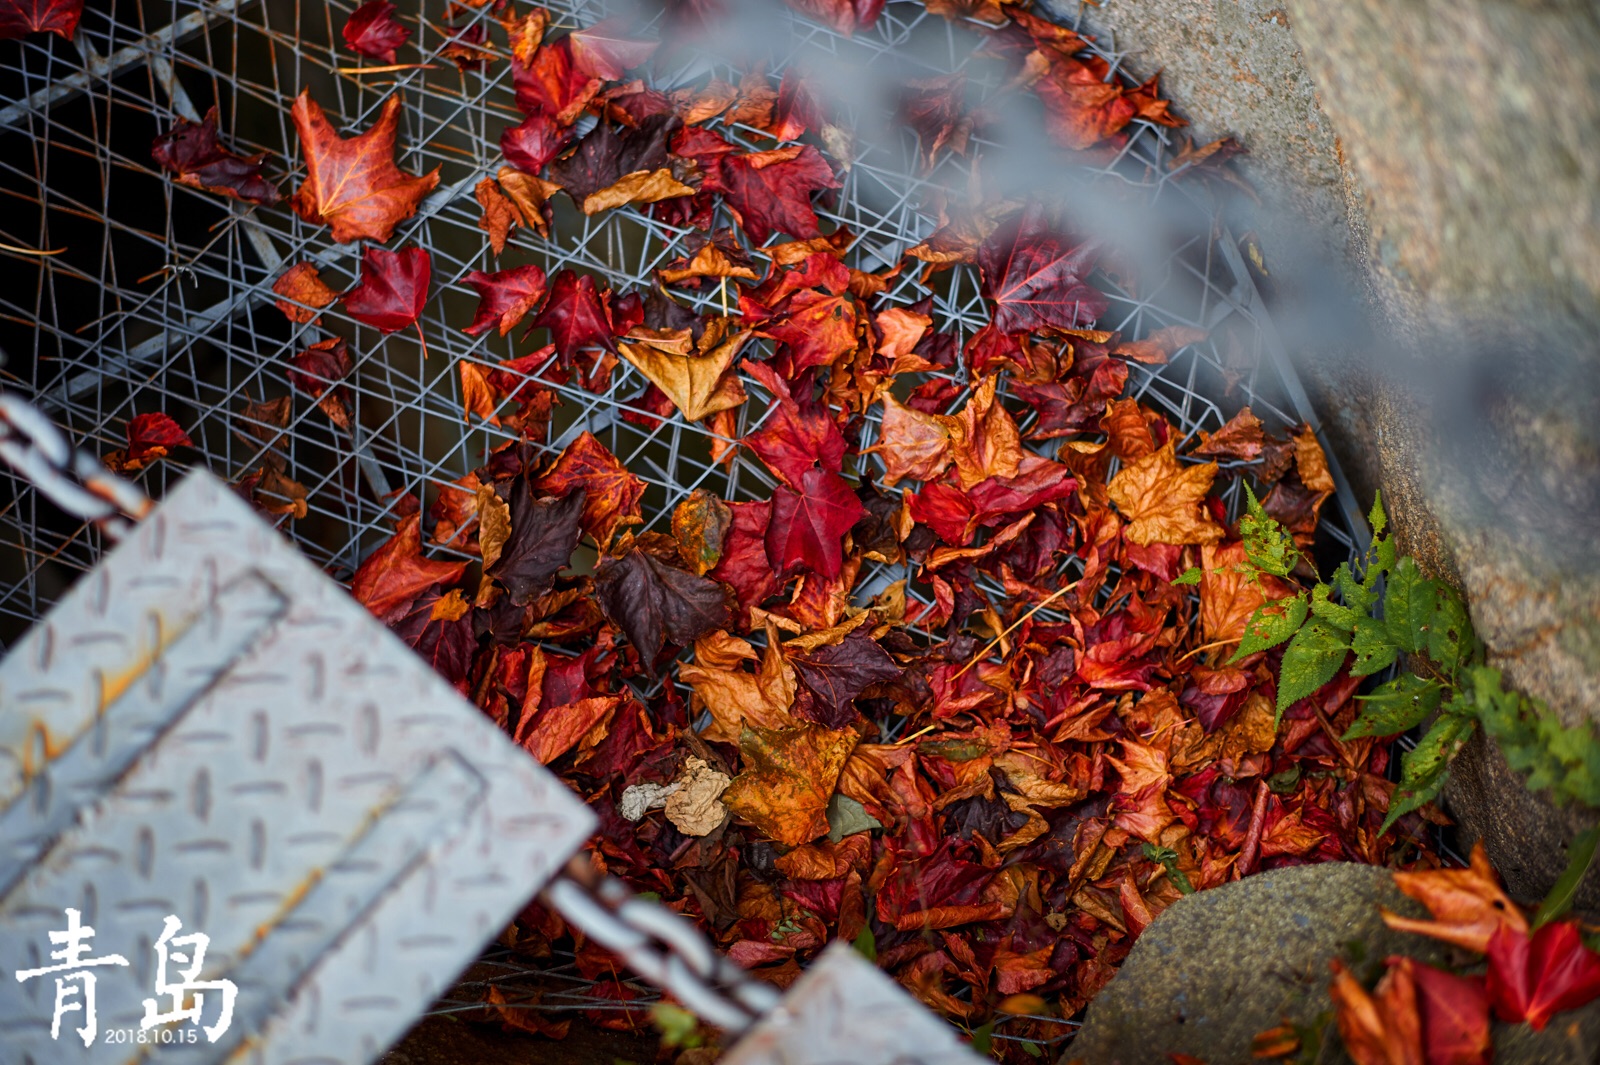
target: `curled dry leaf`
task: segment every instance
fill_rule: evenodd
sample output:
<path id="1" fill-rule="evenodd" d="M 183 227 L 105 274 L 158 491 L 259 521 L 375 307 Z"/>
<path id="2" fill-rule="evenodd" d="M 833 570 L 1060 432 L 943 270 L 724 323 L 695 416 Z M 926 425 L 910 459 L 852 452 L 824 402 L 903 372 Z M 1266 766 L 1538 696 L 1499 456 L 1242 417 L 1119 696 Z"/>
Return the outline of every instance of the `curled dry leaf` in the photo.
<path id="1" fill-rule="evenodd" d="M 330 224 L 334 241 L 347 243 L 362 239 L 386 242 L 397 224 L 413 215 L 423 197 L 438 185 L 438 168 L 422 176 L 409 175 L 395 166 L 394 155 L 401 100 L 397 94 L 385 101 L 376 123 L 362 134 L 342 139 L 307 90 L 300 93 L 291 111 L 306 160 L 307 178 L 292 198 L 292 206 L 306 221 Z"/>
<path id="2" fill-rule="evenodd" d="M 728 372 L 739 352 L 752 333 L 747 329 L 737 329 L 732 318 L 712 318 L 692 351 L 676 352 L 658 342 L 622 343 L 620 349 L 623 356 L 668 396 L 686 420 L 695 421 L 745 402 L 746 394 L 737 376 Z"/>
<path id="3" fill-rule="evenodd" d="M 261 174 L 266 155 L 241 156 L 221 146 L 218 139 L 218 111 L 214 105 L 199 124 L 179 117 L 169 132 L 157 138 L 152 145 L 152 156 L 161 167 L 174 175 L 179 183 L 247 202 L 268 205 L 276 204 L 282 198 L 276 185 Z"/>
<path id="4" fill-rule="evenodd" d="M 518 208 L 500 189 L 492 178 L 485 177 L 475 186 L 474 195 L 482 210 L 477 226 L 489 235 L 491 247 L 497 256 L 503 252 L 512 229 L 523 224 Z"/>
<path id="5" fill-rule="evenodd" d="M 611 185 L 586 195 L 580 207 L 587 216 L 629 203 L 653 203 L 680 196 L 693 195 L 696 190 L 676 178 L 670 169 L 663 168 L 651 171 L 638 171 L 627 174 Z"/>
<path id="6" fill-rule="evenodd" d="M 559 190 L 559 186 L 511 167 L 501 167 L 497 172 L 496 178 L 500 187 L 516 208 L 523 224 L 545 238 L 549 238 L 552 210 L 548 204 L 550 197 Z"/>
<path id="7" fill-rule="evenodd" d="M 713 768 L 700 758 L 691 756 L 687 760 L 671 791 L 663 801 L 665 816 L 685 836 L 703 837 L 716 830 L 727 819 L 728 810 L 720 799 L 732 782 L 729 776 Z"/>
<path id="8" fill-rule="evenodd" d="M 358 53 L 386 64 L 395 64 L 397 60 L 396 51 L 411 37 L 411 31 L 395 19 L 396 6 L 388 0 L 368 0 L 352 12 L 342 29 L 342 36 L 347 46 Z"/>

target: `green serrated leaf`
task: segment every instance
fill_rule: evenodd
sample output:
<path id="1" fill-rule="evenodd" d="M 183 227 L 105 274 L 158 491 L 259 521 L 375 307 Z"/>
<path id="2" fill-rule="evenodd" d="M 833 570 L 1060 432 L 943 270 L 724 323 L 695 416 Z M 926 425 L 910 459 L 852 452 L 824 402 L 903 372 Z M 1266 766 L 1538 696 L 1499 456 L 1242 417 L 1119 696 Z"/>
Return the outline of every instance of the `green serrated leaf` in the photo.
<path id="1" fill-rule="evenodd" d="M 1465 605 L 1459 594 L 1447 586 L 1433 582 L 1436 598 L 1433 615 L 1428 624 L 1428 640 L 1426 653 L 1439 669 L 1448 675 L 1453 675 L 1464 663 L 1473 644 L 1473 632 Z"/>
<path id="2" fill-rule="evenodd" d="M 1423 574 L 1410 557 L 1404 557 L 1397 562 L 1389 579 L 1384 604 L 1384 619 L 1392 643 L 1406 653 L 1416 653 L 1427 649 L 1430 628 L 1435 616 L 1438 585 Z"/>
<path id="3" fill-rule="evenodd" d="M 1256 577 L 1262 572 L 1286 578 L 1299 560 L 1299 551 L 1292 537 L 1283 526 L 1267 513 L 1246 482 L 1247 508 L 1239 523 L 1240 534 L 1249 564 L 1256 572 L 1249 575 Z"/>
<path id="4" fill-rule="evenodd" d="M 1332 583 L 1339 593 L 1341 599 L 1345 605 L 1362 614 L 1370 613 L 1375 598 L 1370 588 L 1355 578 L 1349 562 L 1340 563 L 1333 576 Z"/>
<path id="5" fill-rule="evenodd" d="M 992 1020 L 973 1030 L 971 1034 L 971 1046 L 973 1051 L 979 1055 L 988 1056 L 992 1051 L 993 1035 L 996 1025 L 996 1020 Z"/>
<path id="6" fill-rule="evenodd" d="M 1035 1043 L 1025 1041 L 1020 1044 L 1024 1052 L 1034 1058 L 1042 1058 L 1044 1054 L 1043 1050 Z"/>
<path id="7" fill-rule="evenodd" d="M 1348 633 L 1353 631 L 1357 622 L 1365 616 L 1346 606 L 1332 602 L 1329 597 L 1333 589 L 1329 585 L 1320 583 L 1313 588 L 1311 604 L 1311 611 L 1314 616 L 1341 632 Z"/>
<path id="8" fill-rule="evenodd" d="M 1180 575 L 1172 580 L 1172 585 L 1198 585 L 1203 577 L 1203 571 L 1201 567 L 1191 567 Z"/>
<path id="9" fill-rule="evenodd" d="M 1366 736 L 1393 736 L 1417 726 L 1438 708 L 1442 700 L 1444 687 L 1436 681 L 1406 672 L 1381 686 L 1369 695 L 1356 697 L 1364 704 L 1361 713 L 1341 738 L 1346 741 Z"/>
<path id="10" fill-rule="evenodd" d="M 1368 520 L 1374 539 L 1382 535 L 1387 525 L 1387 520 L 1381 498 L 1381 492 L 1375 492 L 1374 501 L 1372 508 L 1368 516 Z"/>
<path id="11" fill-rule="evenodd" d="M 1398 649 L 1390 638 L 1385 622 L 1362 615 L 1356 622 L 1351 643 L 1351 648 L 1355 656 L 1351 669 L 1352 676 L 1368 676 L 1388 667 L 1396 660 Z"/>
<path id="12" fill-rule="evenodd" d="M 1433 800 L 1442 788 L 1447 778 L 1449 762 L 1469 738 L 1477 723 L 1473 718 L 1460 713 L 1447 712 L 1443 713 L 1414 749 L 1402 757 L 1402 778 L 1393 794 L 1389 811 L 1380 832 L 1387 831 L 1396 820 Z"/>
<path id="13" fill-rule="evenodd" d="M 1291 638 L 1300 628 L 1308 616 L 1308 602 L 1303 594 L 1265 604 L 1254 612 L 1245 627 L 1245 633 L 1239 647 L 1229 661 L 1236 662 L 1248 655 L 1271 648 Z"/>
<path id="14" fill-rule="evenodd" d="M 1292 703 L 1313 693 L 1334 677 L 1343 663 L 1350 647 L 1346 636 L 1321 620 L 1313 620 L 1292 637 L 1282 659 L 1278 688 L 1277 711 L 1279 716 Z"/>
<path id="15" fill-rule="evenodd" d="M 1570 847 L 1568 863 L 1560 877 L 1542 902 L 1532 921 L 1532 929 L 1536 930 L 1548 922 L 1561 916 L 1570 909 L 1579 885 L 1593 863 L 1600 840 L 1600 825 L 1593 826 L 1579 834 Z"/>

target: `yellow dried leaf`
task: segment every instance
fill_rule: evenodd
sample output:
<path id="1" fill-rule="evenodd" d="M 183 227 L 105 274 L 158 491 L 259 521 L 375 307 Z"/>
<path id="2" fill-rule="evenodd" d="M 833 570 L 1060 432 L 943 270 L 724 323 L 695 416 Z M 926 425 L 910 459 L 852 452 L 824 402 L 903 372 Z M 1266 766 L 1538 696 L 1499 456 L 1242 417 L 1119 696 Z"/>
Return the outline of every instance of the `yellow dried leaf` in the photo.
<path id="1" fill-rule="evenodd" d="M 1181 545 L 1213 543 L 1224 538 L 1225 530 L 1205 511 L 1204 502 L 1217 471 L 1216 463 L 1181 466 L 1175 458 L 1173 442 L 1169 441 L 1167 445 L 1119 471 L 1108 486 L 1109 497 L 1130 523 L 1125 532 L 1127 540 L 1142 546 L 1158 543 Z"/>

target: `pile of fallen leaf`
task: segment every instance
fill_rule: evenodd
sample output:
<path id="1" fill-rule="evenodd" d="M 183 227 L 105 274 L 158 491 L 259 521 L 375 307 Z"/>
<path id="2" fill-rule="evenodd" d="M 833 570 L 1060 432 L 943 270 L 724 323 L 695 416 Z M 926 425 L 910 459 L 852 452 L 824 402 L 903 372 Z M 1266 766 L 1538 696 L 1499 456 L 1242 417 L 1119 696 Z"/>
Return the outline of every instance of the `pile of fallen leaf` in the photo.
<path id="1" fill-rule="evenodd" d="M 762 72 L 664 94 L 636 76 L 659 46 L 609 23 L 555 35 L 543 10 L 501 12 L 522 120 L 500 138 L 505 164 L 475 190 L 494 255 L 551 238 L 556 195 L 588 214 L 631 206 L 690 232 L 649 291 L 612 291 L 593 276 L 526 263 L 465 277 L 482 297 L 468 334 L 525 327 L 549 342 L 508 361 L 458 363 L 466 410 L 516 437 L 433 500 L 399 499 L 395 534 L 354 574 L 352 593 L 599 814 L 593 862 L 697 921 L 733 959 L 784 985 L 831 939 L 855 941 L 926 1004 L 973 1025 L 1006 1012 L 1070 1018 L 1109 980 L 1144 927 L 1177 898 L 1268 868 L 1310 862 L 1435 863 L 1418 815 L 1380 834 L 1392 790 L 1386 742 L 1340 738 L 1356 716 L 1356 680 L 1342 674 L 1273 723 L 1278 649 L 1230 661 L 1247 619 L 1279 586 L 1245 577 L 1243 549 L 1219 495 L 1247 477 L 1269 512 L 1309 548 L 1334 481 L 1308 428 L 1272 435 L 1246 406 L 1215 433 L 1190 436 L 1125 393 L 1136 365 L 1158 366 L 1206 334 L 1174 327 L 1135 339 L 1093 328 L 1109 303 L 1092 278 L 1109 253 L 1076 238 L 1060 208 L 1043 202 L 940 202 L 940 226 L 892 269 L 869 273 L 849 266 L 853 234 L 820 222 L 814 201 L 839 189 L 851 146 L 798 76 Z M 431 293 L 429 250 L 379 247 L 439 181 L 395 166 L 396 97 L 367 132 L 344 140 L 305 93 L 292 108 L 307 171 L 291 207 L 341 241 L 368 240 L 359 284 L 339 294 L 302 262 L 276 282 L 282 311 L 304 325 L 333 305 L 385 332 L 411 328 Z M 1055 144 L 1101 161 L 1114 157 L 1135 120 L 1179 126 L 1151 84 L 1124 86 L 1078 36 L 1002 0 L 940 0 L 938 13 L 994 22 L 981 47 L 1006 68 L 1009 93 L 1033 92 Z M 771 494 L 726 499 L 698 490 L 646 532 L 645 483 L 588 432 L 557 452 L 547 445 L 559 384 L 607 394 L 623 360 L 651 382 L 622 415 L 645 428 L 676 418 L 709 428 L 714 462 L 757 461 L 772 476 Z M 266 204 L 278 199 L 260 164 L 219 147 L 214 113 L 158 141 L 155 158 L 182 182 Z M 902 110 L 927 164 L 965 153 L 983 126 L 957 75 L 908 86 Z M 946 270 L 975 271 L 993 316 L 981 331 L 959 334 L 934 318 L 932 299 L 904 305 L 883 296 L 903 270 L 934 284 Z M 599 998 L 633 998 L 607 954 L 536 905 L 519 921 L 515 945 L 531 957 L 569 949 Z M 329 336 L 293 358 L 290 382 L 337 426 L 349 427 L 347 341 Z M 387 0 L 372 0 L 345 27 L 350 48 L 390 64 L 407 38 Z M 274 512 L 304 513 L 304 495 L 279 462 L 250 475 L 240 488 Z M 794 0 L 794 6 L 846 33 L 872 25 L 883 0 Z M 715 4 L 670 3 L 662 32 L 688 41 Z M 290 417 L 290 397 L 249 409 L 250 432 L 268 441 Z M 176 425 L 129 445 L 125 463 L 186 441 Z M 1234 147 L 1222 142 L 1178 155 L 1195 174 L 1219 166 Z M 516 1010 L 516 1023 L 559 1035 L 567 1022 Z M 1045 1020 L 1022 1020 L 1009 1034 L 1055 1036 Z M 632 1025 L 641 1013 L 605 1011 L 597 1022 Z M 581 543 L 598 554 L 592 571 L 572 564 Z M 427 540 L 477 557 L 432 557 Z M 461 44 L 460 63 L 493 58 Z"/>

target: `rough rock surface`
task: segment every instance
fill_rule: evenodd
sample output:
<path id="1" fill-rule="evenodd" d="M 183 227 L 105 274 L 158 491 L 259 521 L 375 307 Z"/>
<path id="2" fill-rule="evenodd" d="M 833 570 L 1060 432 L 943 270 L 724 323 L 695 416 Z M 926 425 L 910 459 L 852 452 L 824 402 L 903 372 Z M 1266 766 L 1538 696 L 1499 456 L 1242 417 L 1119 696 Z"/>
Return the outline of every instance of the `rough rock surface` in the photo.
<path id="1" fill-rule="evenodd" d="M 1171 1065 L 1170 1053 L 1187 1053 L 1214 1065 L 1250 1062 L 1252 1037 L 1284 1021 L 1309 1026 L 1332 1007 L 1328 992 L 1330 958 L 1343 957 L 1359 976 L 1376 976 L 1386 955 L 1401 952 L 1435 964 L 1441 960 L 1440 945 L 1423 937 L 1392 931 L 1382 923 L 1378 906 L 1425 918 L 1426 911 L 1398 891 L 1388 870 L 1348 862 L 1278 869 L 1187 897 L 1170 907 L 1143 933 L 1116 977 L 1091 1004 L 1086 1021 L 1066 1056 L 1096 1065 Z"/>

